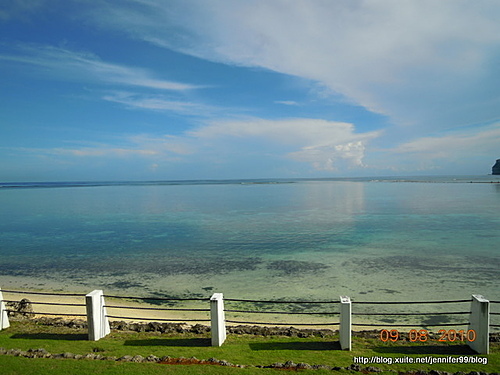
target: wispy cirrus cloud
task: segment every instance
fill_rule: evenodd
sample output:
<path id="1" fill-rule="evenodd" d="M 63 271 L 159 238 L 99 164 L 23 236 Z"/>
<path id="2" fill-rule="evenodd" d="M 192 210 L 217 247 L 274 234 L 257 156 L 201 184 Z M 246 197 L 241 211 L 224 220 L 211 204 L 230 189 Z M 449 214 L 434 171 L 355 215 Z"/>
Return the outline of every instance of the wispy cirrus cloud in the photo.
<path id="1" fill-rule="evenodd" d="M 14 18 L 19 18 L 24 19 L 26 14 L 30 15 L 36 12 L 41 6 L 45 4 L 45 0 L 18 0 L 14 1 L 4 1 L 0 6 L 0 20 L 8 20 Z"/>
<path id="2" fill-rule="evenodd" d="M 72 160 L 89 158 L 98 159 L 127 159 L 142 158 L 154 160 L 173 160 L 181 156 L 185 156 L 195 152 L 186 138 L 171 135 L 155 136 L 144 134 L 126 135 L 116 138 L 113 143 L 102 143 L 79 141 L 67 141 L 68 147 L 49 147 L 45 148 L 37 147 L 0 147 L 4 151 L 13 153 L 13 155 L 34 155 L 40 157 L 52 157 L 68 161 Z M 119 146 L 115 145 L 118 141 L 121 145 Z"/>
<path id="3" fill-rule="evenodd" d="M 280 101 L 275 101 L 276 104 L 281 104 L 291 106 L 299 106 L 300 104 L 298 102 L 289 100 L 278 100 Z"/>
<path id="4" fill-rule="evenodd" d="M 19 45 L 13 52 L 0 54 L 0 61 L 24 64 L 37 68 L 37 72 L 43 76 L 48 76 L 70 81 L 91 81 L 109 84 L 122 85 L 161 90 L 178 91 L 183 91 L 200 88 L 201 86 L 166 80 L 155 76 L 154 74 L 145 69 L 107 62 L 100 59 L 97 55 L 90 53 L 73 51 L 68 49 L 50 46 L 30 45 Z"/>
<path id="5" fill-rule="evenodd" d="M 477 125 L 447 132 L 440 132 L 436 135 L 431 136 L 419 137 L 390 148 L 375 148 L 369 151 L 367 167 L 375 171 L 382 170 L 402 174 L 425 171 L 439 171 L 446 174 L 465 174 L 469 171 L 477 171 L 474 173 L 490 173 L 490 167 L 498 156 L 500 133 L 500 123 L 493 122 L 482 126 Z"/>
<path id="6" fill-rule="evenodd" d="M 460 159 L 464 153 L 470 154 L 471 152 L 478 156 L 483 156 L 496 155 L 499 149 L 500 133 L 500 122 L 495 124 L 467 130 L 455 131 L 438 136 L 418 138 L 400 145 L 390 150 L 390 152 L 402 155 L 407 154 L 420 159 L 445 159 L 452 160 Z"/>
<path id="7" fill-rule="evenodd" d="M 214 115 L 216 113 L 222 112 L 222 109 L 212 106 L 197 102 L 190 101 L 174 100 L 162 95 L 155 95 L 120 91 L 116 91 L 103 96 L 102 99 L 108 101 L 122 104 L 131 109 L 135 109 L 150 110 L 162 112 L 174 112 L 191 116 L 201 116 L 205 117 Z"/>

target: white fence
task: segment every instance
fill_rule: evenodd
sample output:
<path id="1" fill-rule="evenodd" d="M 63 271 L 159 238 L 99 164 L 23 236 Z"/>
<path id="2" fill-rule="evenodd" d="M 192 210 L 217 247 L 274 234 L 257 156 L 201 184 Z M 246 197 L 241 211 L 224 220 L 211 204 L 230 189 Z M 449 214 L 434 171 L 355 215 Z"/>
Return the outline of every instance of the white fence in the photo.
<path id="1" fill-rule="evenodd" d="M 427 325 L 424 326 L 467 326 L 467 330 L 442 330 L 448 332 L 453 332 L 458 337 L 457 331 L 463 333 L 460 341 L 465 341 L 473 350 L 480 354 L 489 354 L 489 339 L 490 327 L 500 327 L 500 325 L 490 325 L 490 315 L 500 315 L 500 313 L 490 313 L 490 302 L 481 295 L 473 295 L 471 299 L 454 301 L 392 302 L 352 302 L 348 296 L 341 296 L 338 301 L 261 301 L 238 299 L 224 299 L 223 293 L 215 293 L 209 298 L 152 298 L 105 296 L 102 290 L 95 290 L 88 294 L 62 294 L 3 290 L 5 293 L 20 294 L 63 296 L 85 297 L 85 304 L 73 304 L 46 302 L 30 302 L 36 305 L 56 305 L 85 307 L 87 314 L 75 314 L 28 312 L 24 314 L 63 315 L 87 317 L 88 339 L 96 342 L 110 333 L 109 318 L 124 319 L 166 321 L 187 321 L 183 319 L 156 319 L 108 315 L 107 308 L 123 308 L 133 310 L 167 310 L 207 312 L 211 318 L 206 320 L 198 319 L 191 321 L 210 321 L 212 346 L 221 346 L 226 338 L 226 323 L 241 324 L 282 325 L 338 326 L 340 346 L 342 350 L 351 350 L 352 326 L 401 327 L 406 325 L 397 323 L 390 325 L 383 323 L 372 324 L 362 323 L 353 323 L 353 316 L 370 315 L 451 315 L 455 314 L 468 315 L 468 322 Z M 417 313 L 352 313 L 353 305 L 360 304 L 383 304 L 387 305 L 464 303 L 470 302 L 470 311 L 453 312 Z M 317 323 L 275 323 L 238 321 L 226 319 L 226 313 L 289 314 L 300 314 L 330 316 L 334 315 L 339 317 L 339 322 Z M 308 312 L 272 311 L 258 311 L 225 309 L 225 301 L 243 303 L 274 304 L 312 304 L 316 305 L 326 304 L 338 306 L 338 311 Z M 169 301 L 202 301 L 210 305 L 210 309 L 187 309 L 115 306 L 106 305 L 105 297 L 115 298 Z M 0 330 L 9 328 L 8 312 L 16 312 L 8 309 L 7 303 L 17 301 L 5 300 L 0 288 Z M 387 334 L 387 340 L 396 330 L 384 330 Z M 493 303 L 500 304 L 500 301 L 490 301 Z"/>

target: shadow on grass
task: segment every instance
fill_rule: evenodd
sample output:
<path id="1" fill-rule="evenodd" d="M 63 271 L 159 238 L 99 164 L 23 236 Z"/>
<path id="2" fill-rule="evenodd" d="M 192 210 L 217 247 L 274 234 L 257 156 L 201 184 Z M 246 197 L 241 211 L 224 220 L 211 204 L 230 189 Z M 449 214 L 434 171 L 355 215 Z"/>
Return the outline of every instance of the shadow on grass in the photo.
<path id="1" fill-rule="evenodd" d="M 124 346 L 155 346 L 178 347 L 207 347 L 211 345 L 211 339 L 207 338 L 199 338 L 177 339 L 170 339 L 163 338 L 159 339 L 132 340 L 125 341 Z"/>
<path id="2" fill-rule="evenodd" d="M 381 346 L 373 348 L 374 352 L 391 354 L 395 353 L 402 354 L 430 354 L 455 355 L 462 354 L 467 355 L 478 354 L 469 347 L 470 346 L 464 345 L 424 345 L 420 346 L 416 345 L 411 346 Z"/>
<path id="3" fill-rule="evenodd" d="M 15 334 L 10 337 L 13 339 L 18 339 L 41 340 L 58 340 L 79 341 L 83 341 L 81 340 L 88 341 L 88 334 L 65 334 L 43 333 L 25 333 L 23 334 Z"/>
<path id="4" fill-rule="evenodd" d="M 267 343 L 253 343 L 249 344 L 251 350 L 259 351 L 260 350 L 308 350 L 313 351 L 336 350 L 341 350 L 340 343 L 338 342 L 271 342 Z"/>

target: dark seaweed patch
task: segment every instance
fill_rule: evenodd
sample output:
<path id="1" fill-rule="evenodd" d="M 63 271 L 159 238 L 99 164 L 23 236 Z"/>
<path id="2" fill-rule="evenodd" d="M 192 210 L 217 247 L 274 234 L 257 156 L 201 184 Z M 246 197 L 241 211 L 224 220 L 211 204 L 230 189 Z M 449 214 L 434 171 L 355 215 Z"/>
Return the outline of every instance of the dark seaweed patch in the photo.
<path id="1" fill-rule="evenodd" d="M 208 259 L 185 258 L 187 259 L 168 260 L 156 265 L 148 267 L 143 269 L 144 272 L 162 275 L 179 275 L 183 274 L 194 275 L 213 275 L 226 274 L 231 272 L 244 271 L 251 271 L 256 269 L 261 262 L 260 258 L 248 258 L 240 260 Z"/>
<path id="2" fill-rule="evenodd" d="M 119 289 L 138 288 L 142 288 L 146 287 L 142 284 L 140 283 L 138 283 L 127 281 L 119 281 L 109 284 L 112 287 Z"/>
<path id="3" fill-rule="evenodd" d="M 422 272 L 439 272 L 443 274 L 474 274 L 475 279 L 488 280 L 495 279 L 500 276 L 500 259 L 489 257 L 482 258 L 469 256 L 463 257 L 464 261 L 454 266 L 445 260 L 435 259 L 427 259 L 415 256 L 407 255 L 409 256 L 397 255 L 395 256 L 385 256 L 369 258 L 356 258 L 342 263 L 342 267 L 347 267 L 353 269 L 360 274 L 367 275 L 376 272 L 394 272 L 394 270 L 408 270 L 414 274 Z"/>
<path id="4" fill-rule="evenodd" d="M 401 292 L 396 290 L 388 289 L 381 289 L 379 290 L 383 291 L 388 294 L 398 294 L 398 293 L 400 294 Z"/>
<path id="5" fill-rule="evenodd" d="M 450 317 L 445 315 L 433 316 L 432 315 L 422 320 L 422 325 L 425 326 L 430 326 L 448 323 L 450 323 Z"/>
<path id="6" fill-rule="evenodd" d="M 330 267 L 323 264 L 314 262 L 299 261 L 291 260 L 281 260 L 269 263 L 266 268 L 272 270 L 279 271 L 280 274 L 285 275 L 294 275 L 308 273 L 314 273 L 322 271 Z"/>
<path id="7" fill-rule="evenodd" d="M 72 279 L 78 279 L 89 273 L 93 275 L 97 274 L 101 276 L 122 277 L 131 273 L 139 273 L 145 276 L 152 275 L 164 276 L 187 275 L 219 275 L 234 272 L 255 270 L 262 261 L 258 258 L 242 258 L 235 260 L 209 258 L 179 257 L 175 258 L 164 257 L 156 259 L 130 259 L 126 261 L 115 258 L 109 258 L 79 262 L 68 260 L 57 262 L 40 262 L 36 264 L 28 263 L 6 263 L 0 264 L 0 272 L 5 275 L 16 276 L 49 276 L 57 273 L 66 275 Z M 122 288 L 118 283 L 115 287 Z"/>

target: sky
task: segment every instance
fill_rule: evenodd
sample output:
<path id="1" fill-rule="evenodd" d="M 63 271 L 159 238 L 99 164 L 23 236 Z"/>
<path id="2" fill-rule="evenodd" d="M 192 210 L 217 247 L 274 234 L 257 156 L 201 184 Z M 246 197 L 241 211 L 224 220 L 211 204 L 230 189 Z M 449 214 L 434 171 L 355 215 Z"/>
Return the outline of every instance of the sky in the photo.
<path id="1" fill-rule="evenodd" d="M 76 0 L 3 0 L 0 4 L 0 182 L 43 181 L 178 180 L 195 179 L 284 178 L 444 175 L 487 175 L 500 152 L 500 1 L 494 0 Z"/>

